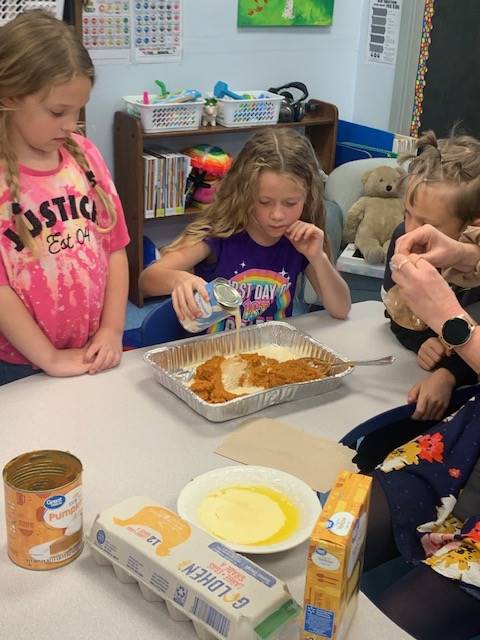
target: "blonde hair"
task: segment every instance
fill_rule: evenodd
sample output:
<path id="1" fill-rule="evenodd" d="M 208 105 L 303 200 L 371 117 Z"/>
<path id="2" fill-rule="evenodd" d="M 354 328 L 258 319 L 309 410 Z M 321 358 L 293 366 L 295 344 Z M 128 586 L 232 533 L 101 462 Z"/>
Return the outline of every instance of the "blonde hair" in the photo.
<path id="1" fill-rule="evenodd" d="M 259 177 L 262 171 L 268 170 L 285 174 L 294 179 L 305 190 L 306 200 L 301 216 L 301 220 L 312 223 L 325 231 L 325 219 L 323 199 L 323 182 L 318 161 L 310 141 L 303 135 L 291 128 L 281 127 L 261 130 L 250 138 L 244 146 L 217 190 L 213 203 L 198 216 L 173 243 L 164 248 L 164 252 L 176 250 L 181 245 L 192 245 L 208 237 L 227 238 L 246 229 L 254 209 Z M 330 255 L 328 240 L 325 235 L 325 251 Z"/>
<path id="2" fill-rule="evenodd" d="M 44 10 L 31 10 L 21 14 L 11 21 L 0 27 L 0 101 L 10 98 L 20 99 L 42 92 L 46 95 L 54 87 L 68 82 L 77 75 L 89 78 L 94 83 L 94 67 L 88 52 L 78 38 L 73 29 Z M 9 142 L 9 120 L 11 109 L 0 106 L 0 160 L 4 162 L 6 182 L 11 194 L 16 231 L 26 246 L 35 251 L 36 245 L 20 206 L 20 186 L 18 164 L 16 156 L 12 146 Z M 110 224 L 106 227 L 98 227 L 100 231 L 109 232 L 116 222 L 116 209 L 107 194 L 97 182 L 83 151 L 72 137 L 63 145 L 72 154 L 94 189 L 96 194 L 108 213 Z"/>
<path id="3" fill-rule="evenodd" d="M 418 189 L 421 184 L 438 182 L 447 184 L 457 188 L 452 196 L 453 215 L 465 226 L 480 216 L 480 141 L 468 135 L 457 135 L 453 132 L 447 139 L 437 139 L 433 131 L 428 131 L 417 140 L 417 156 L 408 155 L 402 156 L 400 162 L 409 161 L 408 172 L 401 180 L 404 196 L 408 191 L 408 201 L 410 205 L 415 205 Z"/>

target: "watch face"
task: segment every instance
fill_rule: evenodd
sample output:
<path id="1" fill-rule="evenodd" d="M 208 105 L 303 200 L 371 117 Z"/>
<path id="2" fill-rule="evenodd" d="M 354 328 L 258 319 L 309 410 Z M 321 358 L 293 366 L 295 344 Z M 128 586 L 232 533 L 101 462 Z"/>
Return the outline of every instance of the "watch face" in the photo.
<path id="1" fill-rule="evenodd" d="M 442 337 L 447 343 L 453 346 L 459 346 L 465 343 L 469 338 L 471 331 L 470 324 L 463 318 L 458 317 L 447 320 L 444 324 L 442 330 Z"/>

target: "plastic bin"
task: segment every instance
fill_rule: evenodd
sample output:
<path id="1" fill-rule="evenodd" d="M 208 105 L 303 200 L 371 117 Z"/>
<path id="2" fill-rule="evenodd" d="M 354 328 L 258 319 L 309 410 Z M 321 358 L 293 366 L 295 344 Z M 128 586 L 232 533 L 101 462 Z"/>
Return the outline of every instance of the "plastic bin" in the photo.
<path id="1" fill-rule="evenodd" d="M 199 128 L 201 120 L 203 108 L 206 100 L 200 99 L 194 102 L 177 103 L 153 102 L 157 96 L 150 95 L 151 104 L 143 104 L 143 96 L 124 96 L 123 98 L 127 112 L 141 120 L 144 132 L 149 133 L 174 130 L 186 130 Z"/>
<path id="2" fill-rule="evenodd" d="M 223 126 L 230 127 L 240 127 L 256 125 L 276 124 L 278 121 L 280 109 L 283 97 L 267 91 L 235 90 L 240 95 L 247 94 L 253 97 L 249 99 L 235 100 L 230 98 L 218 99 L 217 106 L 218 110 L 217 115 L 217 123 Z"/>
<path id="3" fill-rule="evenodd" d="M 394 156 L 392 149 L 394 137 L 393 133 L 342 120 L 338 121 L 335 167 L 350 161 L 364 158 L 379 157 L 390 157 Z"/>
<path id="4" fill-rule="evenodd" d="M 364 158 L 381 157 L 397 157 L 398 154 L 405 153 L 415 153 L 416 143 L 416 139 L 408 136 L 405 136 L 374 128 L 342 120 L 338 121 L 335 167 L 348 162 Z"/>

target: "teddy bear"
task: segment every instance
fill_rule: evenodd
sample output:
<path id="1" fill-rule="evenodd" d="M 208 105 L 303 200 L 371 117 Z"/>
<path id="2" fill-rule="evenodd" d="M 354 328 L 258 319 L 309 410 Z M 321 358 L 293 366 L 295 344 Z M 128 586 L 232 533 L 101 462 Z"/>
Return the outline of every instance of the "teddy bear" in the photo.
<path id="1" fill-rule="evenodd" d="M 404 207 L 402 199 L 398 197 L 397 184 L 400 177 L 404 175 L 402 169 L 382 165 L 364 173 L 361 179 L 364 187 L 364 195 L 357 200 L 348 211 L 344 227 L 343 239 L 347 243 L 353 243 L 362 254 L 366 262 L 370 264 L 384 263 L 393 231 L 404 219 Z"/>

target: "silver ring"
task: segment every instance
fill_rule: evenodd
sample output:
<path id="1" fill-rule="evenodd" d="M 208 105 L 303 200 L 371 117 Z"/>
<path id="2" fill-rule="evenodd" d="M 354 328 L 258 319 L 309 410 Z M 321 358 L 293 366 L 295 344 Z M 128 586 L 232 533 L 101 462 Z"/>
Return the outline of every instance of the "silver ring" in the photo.
<path id="1" fill-rule="evenodd" d="M 409 258 L 405 255 L 399 262 L 398 264 L 394 263 L 392 258 L 390 261 L 390 267 L 392 271 L 399 270 L 397 271 L 401 270 L 406 263 L 410 262 Z"/>

